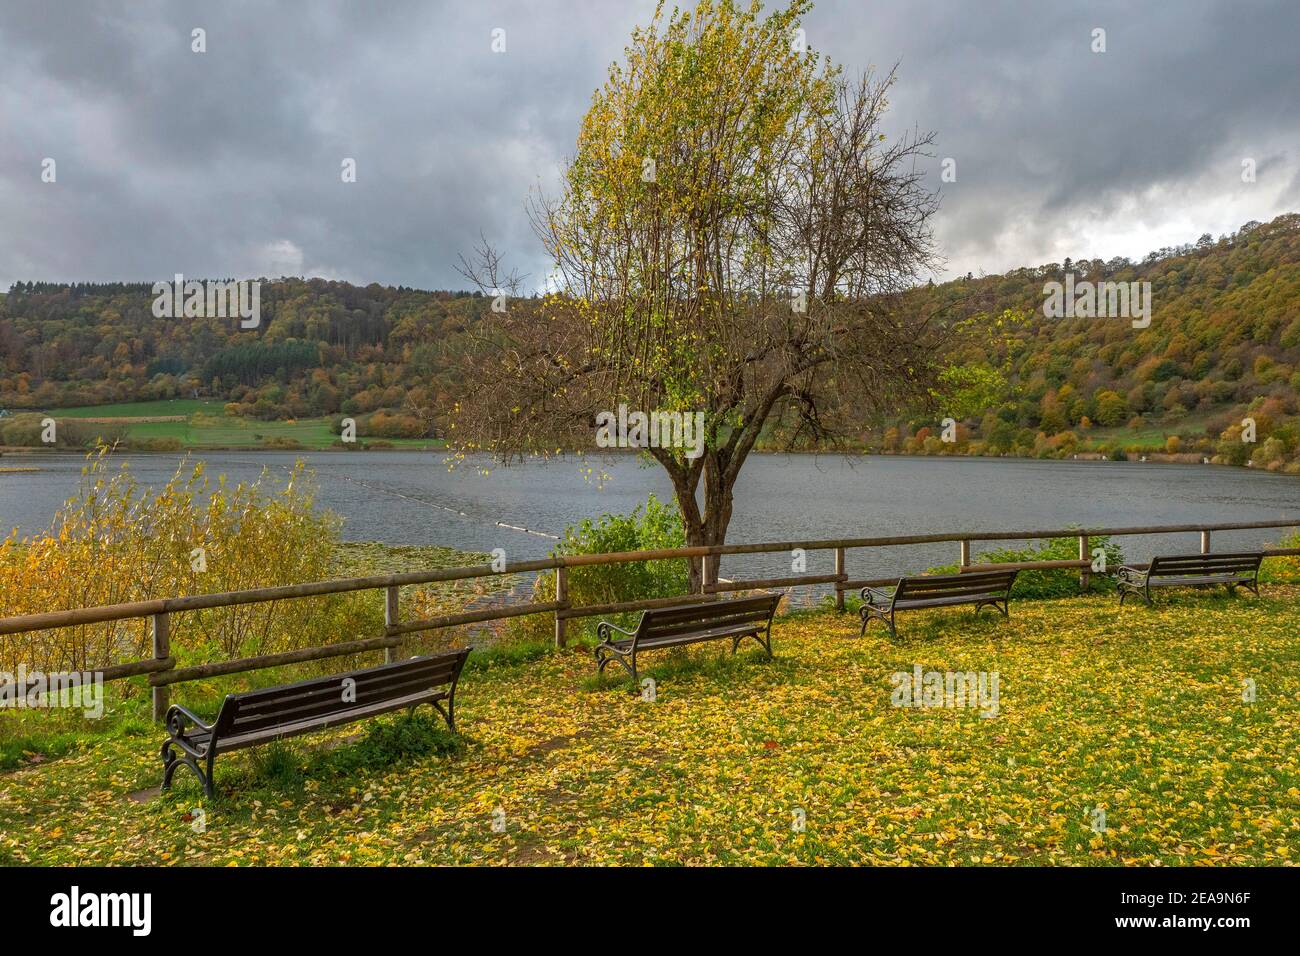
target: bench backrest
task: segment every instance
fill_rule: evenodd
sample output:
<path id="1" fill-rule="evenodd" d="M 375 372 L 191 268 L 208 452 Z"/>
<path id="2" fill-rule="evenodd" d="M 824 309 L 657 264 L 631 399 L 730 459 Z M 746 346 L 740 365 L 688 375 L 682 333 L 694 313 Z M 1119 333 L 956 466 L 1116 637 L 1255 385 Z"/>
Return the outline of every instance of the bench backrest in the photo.
<path id="1" fill-rule="evenodd" d="M 382 703 L 445 685 L 455 685 L 470 649 L 464 648 L 436 655 L 418 657 L 365 669 L 226 696 L 214 727 L 214 733 L 219 736 L 255 731 L 374 704 Z M 355 682 L 354 688 L 344 683 L 348 678 Z"/>
<path id="2" fill-rule="evenodd" d="M 944 575 L 933 575 L 901 578 L 894 594 L 894 601 L 909 599 L 974 598 L 985 595 L 1008 595 L 1018 573 L 1018 569 L 1005 570 L 975 571 Z"/>
<path id="3" fill-rule="evenodd" d="M 779 592 L 751 597 L 695 603 L 644 611 L 636 632 L 637 641 L 668 637 L 708 629 L 753 623 L 768 626 L 782 596 Z"/>
<path id="4" fill-rule="evenodd" d="M 1149 567 L 1149 577 L 1201 576 L 1208 575 L 1232 575 L 1247 576 L 1258 572 L 1263 556 L 1262 552 L 1243 552 L 1239 553 L 1196 554 L 1154 557 Z"/>

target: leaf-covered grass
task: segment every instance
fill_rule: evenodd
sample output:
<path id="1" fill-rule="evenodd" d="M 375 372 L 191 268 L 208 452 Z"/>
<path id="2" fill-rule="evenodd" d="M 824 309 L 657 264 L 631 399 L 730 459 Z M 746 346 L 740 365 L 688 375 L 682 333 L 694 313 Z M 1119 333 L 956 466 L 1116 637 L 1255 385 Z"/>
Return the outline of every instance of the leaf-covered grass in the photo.
<path id="1" fill-rule="evenodd" d="M 137 803 L 127 795 L 158 784 L 160 731 L 138 719 L 138 701 L 114 704 L 116 730 L 85 738 L 80 746 L 0 775 L 0 862 L 48 864 L 564 864 L 1289 864 L 1300 851 L 1300 587 L 1269 584 L 1262 599 L 1204 591 L 1161 591 L 1158 608 L 1119 607 L 1113 596 L 1014 602 L 1010 620 L 966 609 L 903 614 L 895 643 L 877 625 L 859 640 L 855 615 L 819 611 L 777 618 L 773 662 L 748 649 L 731 659 L 720 642 L 645 656 L 642 669 L 657 681 L 658 700 L 643 702 L 626 680 L 594 681 L 591 657 L 582 649 L 487 656 L 461 678 L 456 739 L 427 714 L 388 718 L 217 760 L 219 799 L 208 803 L 183 768 L 171 794 Z M 892 672 L 924 670 L 997 671 L 1000 679 L 999 713 L 983 719 L 978 710 L 891 707 Z M 1091 829 L 1093 807 L 1105 809 L 1105 833 Z M 1242 700 L 1245 680 L 1254 681 L 1255 702 Z M 791 828 L 797 811 L 807 820 L 804 833 Z M 180 702 L 215 707 L 176 690 Z M 492 829 L 497 809 L 504 814 L 504 833 Z M 193 829 L 200 806 L 205 832 Z"/>

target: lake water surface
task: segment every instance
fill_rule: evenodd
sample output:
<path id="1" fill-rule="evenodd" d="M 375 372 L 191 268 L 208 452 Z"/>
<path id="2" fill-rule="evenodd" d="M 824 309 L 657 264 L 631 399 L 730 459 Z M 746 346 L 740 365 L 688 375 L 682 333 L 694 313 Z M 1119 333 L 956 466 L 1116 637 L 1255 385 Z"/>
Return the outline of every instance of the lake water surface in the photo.
<path id="1" fill-rule="evenodd" d="M 906 534 L 1243 521 L 1300 518 L 1300 478 L 1227 467 L 1147 463 L 889 456 L 754 455 L 741 472 L 729 543 Z M 476 551 L 504 548 L 512 561 L 546 556 L 553 539 L 502 526 L 511 525 L 555 535 L 584 518 L 631 510 L 651 493 L 671 502 L 671 487 L 662 471 L 629 455 L 523 463 L 481 474 L 470 463 L 449 472 L 442 453 L 374 452 L 260 453 L 216 452 L 202 454 L 211 478 L 224 473 L 231 482 L 255 479 L 264 469 L 282 477 L 299 457 L 316 473 L 319 504 L 344 516 L 344 538 L 400 544 L 434 544 Z M 49 453 L 5 456 L 3 465 L 38 467 L 37 473 L 0 474 L 0 528 L 31 534 L 45 530 L 61 503 L 76 491 L 84 461 L 78 456 Z M 956 562 L 957 545 L 951 543 L 853 551 L 848 568 L 853 577 L 880 577 Z M 790 575 L 788 554 L 730 557 L 723 561 L 724 576 Z M 1142 560 L 1158 550 L 1196 550 L 1196 534 L 1122 538 L 1126 556 Z M 144 485 L 164 483 L 182 459 L 177 455 L 120 455 Z M 1277 540 L 1285 531 L 1215 533 L 1214 550 L 1256 546 Z M 809 572 L 832 571 L 830 552 L 809 554 Z M 602 482 L 583 476 L 589 466 L 608 475 Z"/>

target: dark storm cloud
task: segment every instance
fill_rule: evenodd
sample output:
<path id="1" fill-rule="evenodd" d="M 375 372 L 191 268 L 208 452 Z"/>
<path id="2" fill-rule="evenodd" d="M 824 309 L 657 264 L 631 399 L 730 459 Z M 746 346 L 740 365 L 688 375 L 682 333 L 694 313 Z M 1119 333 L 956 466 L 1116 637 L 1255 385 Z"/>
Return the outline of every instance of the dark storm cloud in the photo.
<path id="1" fill-rule="evenodd" d="M 652 2 L 383 3 L 8 3 L 0 19 L 0 283 L 21 279 L 155 279 L 168 276 L 308 274 L 427 287 L 463 286 L 452 265 L 483 231 L 535 278 L 545 271 L 522 211 L 531 187 L 552 187 L 590 97 L 636 24 L 650 19 Z M 945 183 L 936 231 L 949 273 L 998 269 L 1073 256 L 1135 254 L 1293 209 L 1300 200 L 1300 82 L 1294 38 L 1300 35 L 1300 5 L 1289 3 L 1041 3 L 859 2 L 821 3 L 806 21 L 808 41 L 851 71 L 902 61 L 889 122 L 894 133 L 917 127 L 938 133 L 931 177 L 937 188 L 942 157 L 957 161 L 957 182 Z M 43 157 L 57 161 L 57 184 L 39 181 Z M 357 160 L 357 183 L 340 182 L 343 158 Z M 193 28 L 206 29 L 207 53 L 190 52 Z M 1241 183 L 1243 158 L 1256 160 L 1257 183 Z M 506 30 L 506 53 L 491 52 L 491 30 Z M 1106 29 L 1106 53 L 1090 51 L 1095 27 Z"/>

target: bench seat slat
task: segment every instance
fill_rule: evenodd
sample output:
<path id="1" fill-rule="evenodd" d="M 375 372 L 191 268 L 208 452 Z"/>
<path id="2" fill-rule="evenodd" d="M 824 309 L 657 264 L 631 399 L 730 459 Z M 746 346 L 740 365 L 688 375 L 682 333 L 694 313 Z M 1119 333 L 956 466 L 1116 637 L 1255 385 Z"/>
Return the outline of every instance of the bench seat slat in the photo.
<path id="1" fill-rule="evenodd" d="M 641 633 L 673 633 L 696 630 L 702 627 L 718 626 L 725 624 L 748 622 L 752 620 L 767 620 L 770 609 L 766 607 L 742 607 L 738 610 L 731 607 L 721 607 L 710 613 L 696 613 L 688 615 L 674 615 L 670 618 L 656 616 L 641 622 Z"/>
<path id="2" fill-rule="evenodd" d="M 1161 566 L 1146 573 L 1151 579 L 1191 577 L 1202 575 L 1240 576 L 1253 577 L 1256 569 L 1245 567 L 1224 568 L 1206 567 L 1191 567 L 1176 569 L 1171 569 Z"/>
<path id="3" fill-rule="evenodd" d="M 750 634 L 763 630 L 766 625 L 753 622 L 748 623 L 668 635 L 654 635 L 640 638 L 637 649 L 647 649 L 657 647 L 666 647 L 706 640 Z M 634 638 L 626 638 L 611 643 L 625 650 L 631 647 Z"/>
<path id="4" fill-rule="evenodd" d="M 991 587 L 987 584 L 963 586 L 955 585 L 943 588 L 934 588 L 920 589 L 912 587 L 909 581 L 896 588 L 897 597 L 900 601 L 914 598 L 923 600 L 936 599 L 946 597 L 959 597 L 968 596 L 974 598 L 982 595 L 1006 593 L 1006 587 Z"/>
<path id="5" fill-rule="evenodd" d="M 943 589 L 955 586 L 983 587 L 989 589 L 1005 588 L 1013 578 L 1011 572 L 964 572 L 959 574 L 906 577 L 901 579 L 910 588 L 920 590 Z"/>
<path id="6" fill-rule="evenodd" d="M 377 684 L 411 674 L 427 674 L 431 682 L 450 679 L 457 666 L 456 660 L 439 660 L 435 658 L 414 658 L 409 661 L 402 661 L 348 673 L 307 680 L 285 685 L 243 692 L 238 695 L 242 708 L 255 709 L 264 703 L 269 706 L 274 706 L 281 700 L 296 696 L 307 696 L 332 693 L 344 678 L 353 678 L 359 688 L 372 683 Z"/>
<path id="7" fill-rule="evenodd" d="M 382 693 L 385 688 L 398 684 L 420 681 L 432 684 L 449 682 L 456 672 L 456 662 L 438 662 L 436 667 L 424 664 L 407 668 L 389 669 L 387 665 L 383 671 L 343 673 L 319 680 L 309 687 L 288 686 L 238 694 L 243 710 L 256 710 L 268 707 L 274 707 L 287 700 L 306 701 L 330 694 L 337 690 L 344 680 L 351 680 L 357 689 Z M 248 693 L 255 693 L 257 697 L 251 697 Z"/>
<path id="8" fill-rule="evenodd" d="M 668 625 L 662 625 L 657 622 L 644 627 L 641 632 L 641 643 L 669 638 L 682 634 L 733 627 L 766 627 L 768 615 L 766 611 L 761 615 L 749 614 L 710 618 L 706 620 L 684 622 Z"/>
<path id="9" fill-rule="evenodd" d="M 731 598 L 719 600 L 715 599 L 703 601 L 695 600 L 688 603 L 649 609 L 646 613 L 652 613 L 655 618 L 668 620 L 699 612 L 724 612 L 729 609 L 765 607 L 770 603 L 770 595 Z"/>
<path id="10" fill-rule="evenodd" d="M 1257 566 L 1257 562 L 1233 561 L 1235 562 L 1193 562 L 1174 564 L 1167 562 L 1159 562 L 1152 565 L 1157 575 L 1165 575 L 1222 571 L 1235 571 L 1252 570 Z"/>
<path id="11" fill-rule="evenodd" d="M 337 704 L 342 698 L 345 674 L 310 693 L 296 693 L 277 698 L 264 698 L 251 704 L 240 700 L 236 720 L 250 720 L 265 716 L 273 716 L 289 710 L 322 707 L 328 708 Z M 357 681 L 354 687 L 356 701 L 367 702 L 393 696 L 399 696 L 421 686 L 428 687 L 449 683 L 453 675 L 423 671 L 386 677 L 383 681 Z"/>
<path id="12" fill-rule="evenodd" d="M 309 718 L 317 714 L 328 713 L 352 705 L 362 707 L 428 690 L 432 687 L 448 681 L 431 681 L 418 674 L 400 681 L 389 681 L 378 687 L 357 685 L 352 701 L 343 701 L 343 685 L 341 680 L 335 684 L 328 696 L 314 696 L 310 698 L 287 698 L 276 708 L 262 707 L 250 714 L 241 706 L 235 714 L 230 726 L 233 731 L 242 732 L 272 725 Z"/>
<path id="13" fill-rule="evenodd" d="M 272 740 L 286 738 L 359 720 L 397 710 L 445 699 L 448 695 L 443 691 L 430 692 L 424 691 L 359 707 L 335 711 L 281 724 L 219 738 L 217 744 L 217 754 Z"/>
<path id="14" fill-rule="evenodd" d="M 1159 586 L 1165 582 L 1182 586 L 1190 586 L 1204 584 L 1246 583 L 1253 581 L 1253 576 L 1249 575 L 1225 574 L 1223 575 L 1202 575 L 1198 576 L 1188 575 L 1158 575 L 1151 577 L 1150 582 L 1152 586 Z"/>
<path id="15" fill-rule="evenodd" d="M 1254 572 L 1258 570 L 1263 558 L 1262 552 L 1241 554 L 1215 554 L 1172 556 L 1156 556 L 1146 568 L 1146 573 L 1152 577 L 1205 574 L 1221 574 L 1237 572 Z"/>
<path id="16" fill-rule="evenodd" d="M 1259 555 L 1211 555 L 1205 555 L 1173 557 L 1165 556 L 1158 557 L 1154 560 L 1163 566 L 1179 566 L 1186 565 L 1195 566 L 1218 565 L 1235 565 L 1250 566 L 1261 560 Z"/>
<path id="17" fill-rule="evenodd" d="M 1264 556 L 1264 551 L 1210 551 L 1205 554 L 1157 554 L 1153 561 L 1257 561 Z"/>
<path id="18" fill-rule="evenodd" d="M 987 601 L 1001 601 L 1005 596 L 1005 592 L 986 592 L 968 594 L 919 598 L 914 600 L 904 599 L 894 602 L 893 606 L 895 610 L 921 609 L 931 607 L 962 605 Z"/>

